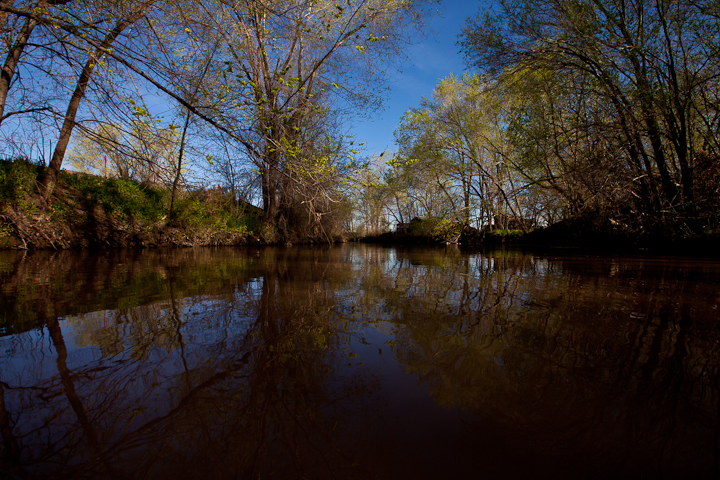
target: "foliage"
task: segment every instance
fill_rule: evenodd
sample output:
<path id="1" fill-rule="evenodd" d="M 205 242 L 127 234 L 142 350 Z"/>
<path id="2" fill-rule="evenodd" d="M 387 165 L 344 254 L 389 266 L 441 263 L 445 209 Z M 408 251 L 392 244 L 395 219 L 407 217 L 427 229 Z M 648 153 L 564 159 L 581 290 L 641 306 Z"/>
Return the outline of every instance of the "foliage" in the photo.
<path id="1" fill-rule="evenodd" d="M 432 238 L 440 222 L 435 218 L 422 218 L 414 217 L 408 224 L 407 233 L 411 236 L 417 237 Z"/>
<path id="2" fill-rule="evenodd" d="M 421 106 L 407 111 L 395 133 L 400 149 L 398 156 L 390 164 L 393 170 L 392 184 L 407 197 L 403 203 L 416 209 L 416 215 L 442 217 L 446 222 L 463 224 L 467 226 L 496 228 L 498 216 L 502 216 L 528 220 L 520 223 L 531 225 L 542 219 L 546 220 L 549 202 L 545 193 L 518 164 L 507 123 L 507 112 L 513 103 L 496 82 L 477 75 L 466 75 L 461 78 L 450 76 L 439 81 L 431 99 L 423 98 Z"/>
<path id="3" fill-rule="evenodd" d="M 359 224 L 350 229 L 360 234 L 376 235 L 388 229 L 387 209 L 389 202 L 390 191 L 382 180 L 384 165 L 381 156 L 372 156 L 370 161 L 357 170 L 353 179 L 353 189 L 351 193 L 354 204 L 354 209 Z"/>
<path id="4" fill-rule="evenodd" d="M 717 133 L 720 51 L 717 47 L 718 23 L 713 2 L 671 1 L 595 1 L 555 0 L 551 2 L 499 0 L 497 9 L 486 11 L 469 20 L 460 44 L 470 64 L 501 82 L 512 100 L 506 115 L 517 166 L 537 185 L 554 192 L 563 216 L 593 216 L 612 224 L 622 224 L 628 234 L 693 236 L 718 222 L 716 162 L 720 154 Z"/>
<path id="5" fill-rule="evenodd" d="M 64 184 L 77 190 L 82 203 L 101 206 L 107 213 L 126 218 L 132 218 L 137 220 L 153 222 L 161 219 L 166 211 L 167 192 L 157 188 L 144 185 L 131 180 L 121 179 L 105 179 L 96 176 L 84 174 L 75 174 L 68 172 L 62 172 L 61 179 Z"/>
<path id="6" fill-rule="evenodd" d="M 443 240 L 453 242 L 457 242 L 464 229 L 465 225 L 461 223 L 448 218 L 442 218 L 437 223 L 433 229 L 433 234 Z"/>
<path id="7" fill-rule="evenodd" d="M 177 153 L 178 134 L 176 129 L 159 127 L 147 120 L 135 120 L 131 125 L 129 131 L 124 131 L 122 125 L 108 124 L 101 124 L 90 130 L 83 130 L 68 157 L 70 166 L 75 170 L 90 174 L 168 185 L 174 176 Z M 105 162 L 107 158 L 107 169 Z"/>
<path id="8" fill-rule="evenodd" d="M 16 207 L 23 207 L 28 196 L 35 190 L 37 178 L 40 170 L 39 166 L 32 163 L 27 158 L 18 158 L 13 160 L 0 160 L 0 203 L 10 204 Z"/>
<path id="9" fill-rule="evenodd" d="M 523 235 L 525 233 L 521 230 L 517 229 L 500 229 L 498 230 L 493 230 L 488 232 L 487 234 L 492 237 L 513 238 L 517 238 Z"/>
<path id="10" fill-rule="evenodd" d="M 222 82 L 224 121 L 230 121 L 261 179 L 262 202 L 266 221 L 278 226 L 282 231 L 304 225 L 311 237 L 329 236 L 324 220 L 342 196 L 342 186 L 352 165 L 352 148 L 336 128 L 335 104 L 342 98 L 357 106 L 369 106 L 377 97 L 377 90 L 364 88 L 365 82 L 376 77 L 385 68 L 379 60 L 391 58 L 399 39 L 397 22 L 415 22 L 417 3 L 370 1 L 339 5 L 334 2 L 290 2 L 277 11 L 269 5 L 254 3 L 242 5 L 221 2 L 211 11 L 204 12 L 203 16 L 211 15 L 227 47 Z M 247 23 L 237 23 L 234 18 L 247 17 Z"/>
<path id="11" fill-rule="evenodd" d="M 407 111 L 395 133 L 399 151 L 376 178 L 379 208 L 405 230 L 410 217 L 441 218 L 441 225 L 463 224 L 502 238 L 571 219 L 593 231 L 628 239 L 694 237 L 713 230 L 720 222 L 720 178 L 718 167 L 720 148 L 717 138 L 720 51 L 715 44 L 719 31 L 716 17 L 706 2 L 627 2 L 500 0 L 497 9 L 484 11 L 469 20 L 460 44 L 469 64 L 477 68 L 478 74 L 440 79 L 431 98 L 423 98 L 418 107 Z"/>
<path id="12" fill-rule="evenodd" d="M 59 1 L 0 5 L 5 66 L 0 85 L 0 122 L 10 117 L 13 121 L 2 125 L 8 151 L 35 149 L 46 152 L 48 139 L 54 148 L 49 165 L 38 184 L 39 196 L 48 201 L 55 187 L 73 133 L 81 132 L 69 157 L 77 170 L 104 175 L 103 157 L 108 156 L 108 176 L 174 186 L 170 209 L 173 218 L 175 193 L 189 184 L 187 177 L 202 160 L 211 165 L 211 178 L 192 178 L 199 183 L 216 183 L 219 174 L 226 178 L 235 198 L 261 204 L 265 214 L 262 221 L 276 227 L 281 237 L 300 233 L 315 238 L 331 238 L 347 221 L 346 186 L 356 153 L 342 123 L 348 115 L 381 105 L 385 75 L 412 34 L 417 31 L 436 0 L 404 1 L 266 1 L 261 2 L 132 0 L 113 4 Z M 27 70 L 26 81 L 14 81 Z"/>
<path id="13" fill-rule="evenodd" d="M 147 185 L 136 181 L 116 178 L 105 179 L 91 174 L 62 171 L 59 180 L 57 193 L 51 198 L 50 209 L 53 218 L 72 224 L 85 222 L 88 216 L 96 216 L 98 207 L 103 215 L 108 215 L 124 224 L 129 221 L 150 225 L 165 221 L 167 217 L 170 195 L 170 189 Z M 183 228 L 201 228 L 221 231 L 226 230 L 250 235 L 259 229 L 263 211 L 251 205 L 233 199 L 232 194 L 221 190 L 200 190 L 182 191 L 177 207 L 177 214 L 172 223 Z M 12 161 L 0 161 L 0 205 L 10 205 L 17 211 L 24 211 L 28 206 L 27 199 L 35 190 L 35 183 L 41 168 L 23 159 Z"/>
<path id="14" fill-rule="evenodd" d="M 183 197 L 178 200 L 176 206 L 177 214 L 174 220 L 182 226 L 209 228 L 220 230 L 229 230 L 244 233 L 251 233 L 257 231 L 262 216 L 260 210 L 247 204 L 241 209 L 230 196 L 223 191 L 202 189 L 185 193 Z"/>

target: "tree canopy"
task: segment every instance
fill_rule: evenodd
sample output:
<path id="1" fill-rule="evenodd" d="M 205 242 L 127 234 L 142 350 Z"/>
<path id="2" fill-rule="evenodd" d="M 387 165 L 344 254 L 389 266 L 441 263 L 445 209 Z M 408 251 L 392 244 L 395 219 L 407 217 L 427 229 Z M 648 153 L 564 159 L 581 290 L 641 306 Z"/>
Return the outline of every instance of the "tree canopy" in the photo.
<path id="1" fill-rule="evenodd" d="M 516 101 L 508 121 L 519 164 L 536 172 L 538 181 L 562 195 L 569 213 L 591 212 L 636 232 L 674 231 L 692 235 L 717 224 L 718 188 L 718 88 L 720 24 L 714 2 L 676 1 L 523 0 L 513 1 L 499 0 L 497 7 L 469 19 L 459 45 L 470 65 L 510 86 Z"/>
<path id="2" fill-rule="evenodd" d="M 3 2 L 0 6 L 5 61 L 0 82 L 0 114 L 5 156 L 27 154 L 34 149 L 44 157 L 50 143 L 53 150 L 39 192 L 45 200 L 49 199 L 73 137 L 78 143 L 75 152 L 91 153 L 89 142 L 106 152 L 109 145 L 126 144 L 119 130 L 131 134 L 141 122 L 160 132 L 174 130 L 175 159 L 157 165 L 176 188 L 190 146 L 205 152 L 206 166 L 225 165 L 214 170 L 243 172 L 258 179 L 259 196 L 269 233 L 302 217 L 316 234 L 325 233 L 333 206 L 343 202 L 344 176 L 355 167 L 353 146 L 339 123 L 340 116 L 377 107 L 381 103 L 385 75 L 423 22 L 432 1 L 348 0 L 340 3 L 314 0 L 246 0 L 241 2 L 164 0 L 101 2 L 42 0 L 35 2 Z M 84 133 L 81 141 L 72 135 L 79 125 Z"/>
<path id="3" fill-rule="evenodd" d="M 420 28 L 435 1 L 222 0 L 155 0 L 99 1 L 34 0 L 0 3 L 4 62 L 0 79 L 0 133 L 5 157 L 38 156 L 48 164 L 38 192 L 39 203 L 48 200 L 68 152 L 77 165 L 92 166 L 103 153 L 113 159 L 113 175 L 159 179 L 173 189 L 170 213 L 177 192 L 192 172 L 197 184 L 224 183 L 235 199 L 251 200 L 263 209 L 263 236 L 276 241 L 292 230 L 320 239 L 357 221 L 372 232 L 422 216 L 479 228 L 528 230 L 569 218 L 586 218 L 629 234 L 696 236 L 717 228 L 720 208 L 720 113 L 720 19 L 715 2 L 688 0 L 500 0 L 468 20 L 457 44 L 473 72 L 440 80 L 431 96 L 406 112 L 396 132 L 397 153 L 365 163 L 345 128 L 347 118 L 382 104 L 386 77 Z"/>
<path id="4" fill-rule="evenodd" d="M 396 131 L 399 158 L 388 166 L 386 209 L 400 224 L 407 221 L 403 203 L 423 215 L 483 228 L 515 228 L 524 230 L 565 220 L 581 220 L 595 229 L 627 236 L 661 237 L 691 237 L 716 232 L 720 219 L 720 146 L 718 142 L 720 77 L 720 25 L 716 2 L 653 0 L 500 0 L 468 20 L 457 44 L 474 75 L 440 79 L 432 95 L 407 112 Z"/>

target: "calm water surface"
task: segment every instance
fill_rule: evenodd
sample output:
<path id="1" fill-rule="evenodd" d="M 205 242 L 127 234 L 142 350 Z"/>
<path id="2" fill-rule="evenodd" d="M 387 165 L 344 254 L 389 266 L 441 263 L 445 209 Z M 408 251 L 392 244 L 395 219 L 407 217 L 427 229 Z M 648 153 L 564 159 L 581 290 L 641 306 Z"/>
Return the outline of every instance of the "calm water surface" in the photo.
<path id="1" fill-rule="evenodd" d="M 455 248 L 409 249 L 348 245 L 322 248 L 193 249 L 98 252 L 0 252 L 0 428 L 2 432 L 1 478 L 213 479 L 258 478 L 294 479 L 581 478 L 718 478 L 720 474 L 719 376 L 720 358 L 720 261 L 699 259 L 461 251 Z"/>

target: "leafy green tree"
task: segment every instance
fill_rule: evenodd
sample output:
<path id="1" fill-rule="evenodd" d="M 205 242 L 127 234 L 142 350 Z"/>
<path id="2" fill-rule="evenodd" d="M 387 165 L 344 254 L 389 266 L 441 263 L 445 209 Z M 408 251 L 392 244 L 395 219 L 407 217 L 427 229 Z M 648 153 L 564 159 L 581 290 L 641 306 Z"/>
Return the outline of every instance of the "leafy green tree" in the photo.
<path id="1" fill-rule="evenodd" d="M 357 212 L 359 223 L 358 233 L 376 235 L 387 229 L 387 211 L 389 204 L 388 190 L 382 181 L 384 163 L 381 156 L 375 155 L 364 166 L 355 173 L 353 194 L 355 211 Z"/>
<path id="2" fill-rule="evenodd" d="M 552 148 L 541 155 L 565 163 L 571 169 L 584 169 L 587 164 L 595 177 L 614 185 L 612 197 L 632 210 L 631 217 L 639 224 L 634 228 L 672 226 L 689 233 L 717 221 L 717 215 L 706 210 L 709 204 L 699 200 L 698 181 L 702 182 L 706 155 L 717 156 L 718 150 L 710 138 L 716 113 L 711 105 L 718 92 L 717 71 L 720 60 L 717 47 L 718 25 L 713 2 L 632 1 L 566 0 L 513 2 L 501 0 L 497 9 L 485 12 L 469 20 L 460 44 L 470 64 L 489 74 L 511 73 L 509 78 L 530 77 L 537 71 L 551 72 L 563 89 L 542 100 L 549 116 L 529 120 L 537 124 L 547 119 L 563 119 L 551 136 L 540 138 Z M 572 151 L 572 144 L 577 138 L 587 141 L 581 151 Z M 554 103 L 555 111 L 547 111 L 556 93 L 563 95 L 562 101 Z M 565 191 L 564 196 L 576 196 L 582 205 L 584 196 Z M 594 183 L 585 175 L 586 183 Z"/>
<path id="3" fill-rule="evenodd" d="M 37 67 L 37 76 L 57 83 L 59 95 L 50 99 L 46 91 L 34 84 L 31 90 L 50 111 L 43 135 L 51 128 L 59 128 L 51 160 L 39 184 L 39 195 L 46 201 L 50 198 L 74 131 L 80 126 L 85 136 L 78 144 L 105 136 L 105 146 L 114 143 L 119 150 L 143 150 L 140 159 L 156 158 L 151 163 L 163 169 L 155 174 L 173 178 L 174 191 L 178 186 L 189 145 L 211 136 L 223 136 L 219 145 L 235 142 L 233 150 L 242 154 L 222 157 L 233 166 L 222 171 L 251 172 L 257 179 L 244 184 L 258 184 L 269 238 L 279 239 L 276 234 L 304 225 L 313 236 L 328 237 L 328 228 L 342 223 L 332 210 L 345 211 L 348 178 L 358 165 L 352 141 L 345 136 L 341 122 L 350 114 L 377 107 L 381 103 L 385 76 L 435 0 L 411 1 L 350 0 L 344 3 L 304 0 L 285 2 L 270 0 L 199 2 L 141 0 L 121 3 L 83 2 L 52 9 L 0 2 L 4 20 L 24 20 L 37 25 L 34 35 L 42 31 L 43 46 L 26 59 Z M 129 133 L 141 118 L 150 118 L 149 94 L 162 94 L 178 107 L 171 122 L 178 125 L 180 144 L 173 166 L 155 156 L 156 142 L 147 142 L 147 135 L 136 135 L 138 142 L 127 144 L 113 132 L 97 125 L 114 125 Z M 19 24 L 13 32 L 19 41 L 24 31 Z"/>
<path id="4" fill-rule="evenodd" d="M 627 183 L 627 172 L 617 156 L 606 155 L 609 151 L 622 152 L 610 107 L 588 93 L 577 94 L 575 81 L 582 82 L 582 78 L 569 78 L 547 70 L 538 69 L 531 72 L 525 71 L 504 77 L 503 85 L 510 102 L 507 106 L 505 116 L 508 127 L 508 140 L 512 147 L 514 164 L 520 172 L 544 193 L 546 211 L 560 209 L 565 217 L 601 213 L 605 216 L 617 216 L 620 209 L 633 202 L 631 193 L 634 186 Z"/>
<path id="5" fill-rule="evenodd" d="M 462 79 L 452 76 L 440 80 L 431 99 L 424 98 L 420 106 L 407 112 L 395 133 L 403 157 L 412 160 L 413 175 L 407 175 L 414 180 L 423 178 L 420 184 L 438 192 L 443 201 L 436 201 L 432 210 L 426 206 L 430 203 L 418 196 L 412 199 L 425 206 L 426 215 L 449 218 L 467 225 L 508 227 L 498 224 L 498 219 L 518 219 L 535 215 L 533 205 L 527 201 L 527 193 L 532 187 L 515 162 L 515 156 L 508 138 L 506 115 L 508 100 L 495 82 L 489 82 L 482 77 L 465 75 Z M 530 226 L 520 221 L 520 225 L 524 230 Z"/>
<path id="6" fill-rule="evenodd" d="M 76 170 L 97 175 L 105 175 L 105 158 L 107 158 L 107 176 L 158 184 L 172 184 L 175 178 L 176 162 L 179 140 L 178 128 L 159 128 L 150 120 L 137 120 L 127 132 L 120 125 L 102 124 L 91 130 L 83 131 L 68 156 L 70 165 Z"/>

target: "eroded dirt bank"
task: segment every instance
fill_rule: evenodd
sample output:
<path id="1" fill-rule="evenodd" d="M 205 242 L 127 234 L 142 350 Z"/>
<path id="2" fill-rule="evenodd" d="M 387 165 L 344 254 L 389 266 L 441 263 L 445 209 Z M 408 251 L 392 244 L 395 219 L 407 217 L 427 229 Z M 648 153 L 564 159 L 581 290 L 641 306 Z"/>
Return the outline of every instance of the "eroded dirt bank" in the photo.
<path id="1" fill-rule="evenodd" d="M 178 246 L 188 247 L 195 246 L 225 246 L 254 244 L 260 242 L 256 237 L 231 230 L 219 230 L 207 228 L 179 227 L 163 220 L 151 223 L 130 220 L 122 222 L 112 216 L 105 213 L 99 206 L 81 217 L 85 221 L 75 222 L 62 221 L 44 213 L 34 216 L 8 208 L 0 215 L 0 249 L 61 249 L 94 248 L 147 247 Z"/>

